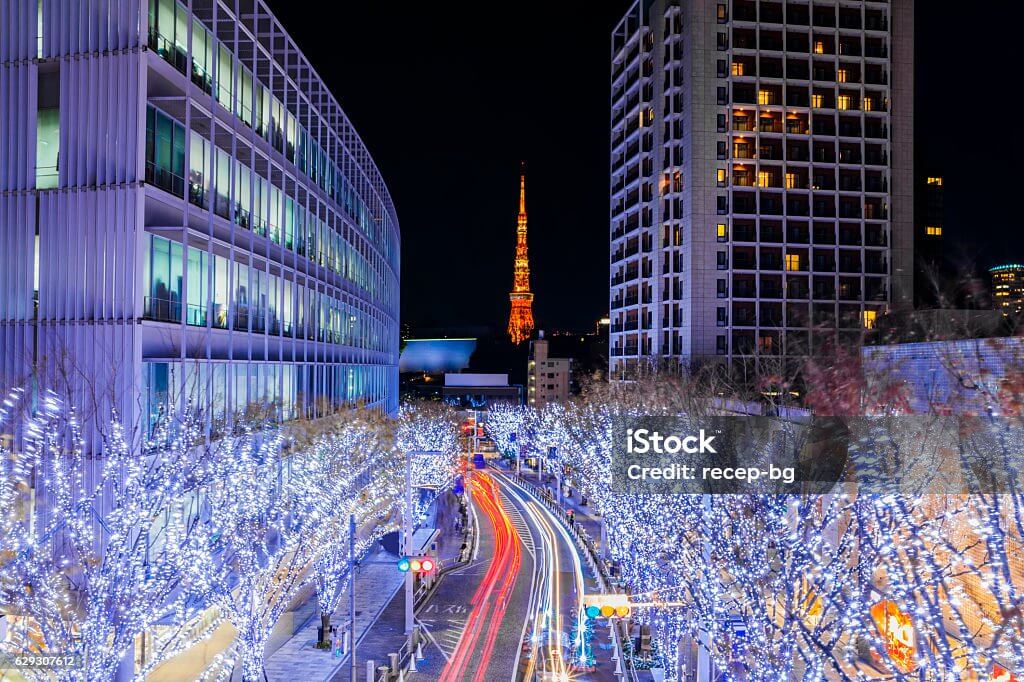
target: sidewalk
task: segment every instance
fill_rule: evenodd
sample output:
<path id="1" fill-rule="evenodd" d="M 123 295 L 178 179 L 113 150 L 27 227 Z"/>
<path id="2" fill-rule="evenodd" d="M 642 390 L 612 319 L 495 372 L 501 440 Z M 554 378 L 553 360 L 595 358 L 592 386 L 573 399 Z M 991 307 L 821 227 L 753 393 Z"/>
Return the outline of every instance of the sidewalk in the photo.
<path id="1" fill-rule="evenodd" d="M 315 597 L 301 607 L 308 612 L 307 620 L 294 635 L 265 661 L 266 674 L 271 682 L 328 680 L 343 669 L 347 672 L 348 655 L 337 657 L 331 651 L 316 649 L 317 631 L 320 623 Z M 377 622 L 396 594 L 400 597 L 405 575 L 396 569 L 397 556 L 380 549 L 376 554 L 369 556 L 357 567 L 355 581 L 356 598 L 355 627 L 357 642 L 357 664 L 365 660 L 358 643 Z M 332 623 L 337 626 L 349 621 L 349 598 L 347 589 Z M 359 674 L 365 674 L 365 667 Z"/>

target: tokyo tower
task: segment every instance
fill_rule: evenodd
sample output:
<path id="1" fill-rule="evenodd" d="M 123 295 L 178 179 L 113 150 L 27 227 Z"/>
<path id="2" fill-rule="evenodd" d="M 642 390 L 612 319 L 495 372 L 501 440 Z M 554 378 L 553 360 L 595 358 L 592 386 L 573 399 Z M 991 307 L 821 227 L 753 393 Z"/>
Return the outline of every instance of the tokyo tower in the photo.
<path id="1" fill-rule="evenodd" d="M 534 322 L 532 310 L 533 294 L 530 290 L 530 284 L 527 242 L 527 215 L 525 207 L 525 168 L 521 168 L 520 189 L 520 204 L 517 225 L 517 241 L 514 265 L 514 282 L 513 289 L 509 296 L 511 303 L 511 309 L 508 327 L 508 332 L 511 342 L 516 345 L 529 338 L 534 328 Z"/>

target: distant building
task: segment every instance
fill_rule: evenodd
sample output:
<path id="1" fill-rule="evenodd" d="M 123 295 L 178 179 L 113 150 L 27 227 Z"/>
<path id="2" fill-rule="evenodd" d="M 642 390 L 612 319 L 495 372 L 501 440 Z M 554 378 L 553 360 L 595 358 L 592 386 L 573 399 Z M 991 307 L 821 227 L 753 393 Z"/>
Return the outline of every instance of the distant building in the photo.
<path id="1" fill-rule="evenodd" d="M 497 402 L 510 402 L 518 405 L 523 403 L 523 390 L 521 385 L 509 385 L 508 374 L 488 373 L 446 373 L 444 377 L 443 398 L 445 402 L 454 406 L 470 409 L 484 409 Z"/>
<path id="2" fill-rule="evenodd" d="M 929 175 L 919 177 L 915 193 L 915 225 L 914 236 L 915 274 L 914 291 L 915 307 L 935 307 L 942 304 L 939 294 L 943 291 L 943 283 L 948 281 L 950 276 L 949 266 L 945 251 L 944 220 L 943 177 Z"/>
<path id="3" fill-rule="evenodd" d="M 1008 315 L 1019 315 L 1024 309 L 1024 264 L 1005 264 L 990 268 L 993 307 Z"/>
<path id="4" fill-rule="evenodd" d="M 428 373 L 457 372 L 467 368 L 472 354 L 476 348 L 477 342 L 476 338 L 435 338 L 431 339 L 408 339 L 404 342 L 399 361 L 399 373 L 413 372 Z"/>
<path id="5" fill-rule="evenodd" d="M 569 358 L 558 358 L 549 356 L 549 341 L 544 338 L 544 331 L 539 331 L 539 338 L 530 342 L 530 355 L 528 367 L 527 404 L 540 408 L 549 403 L 555 403 L 568 401 L 573 370 L 573 360 Z"/>

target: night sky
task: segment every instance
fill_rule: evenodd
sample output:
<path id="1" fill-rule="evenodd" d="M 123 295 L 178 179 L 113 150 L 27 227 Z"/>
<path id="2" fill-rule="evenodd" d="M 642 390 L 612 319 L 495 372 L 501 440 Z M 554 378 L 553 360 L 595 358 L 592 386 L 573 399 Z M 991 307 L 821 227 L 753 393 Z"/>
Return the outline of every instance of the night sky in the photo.
<path id="1" fill-rule="evenodd" d="M 629 2 L 401 3 L 339 3 L 338 19 L 320 16 L 299 0 L 269 0 L 270 5 L 338 99 L 379 165 L 396 203 L 402 234 L 402 320 L 415 328 L 487 325 L 501 329 L 507 320 L 514 250 L 519 160 L 526 160 L 531 271 L 538 328 L 585 331 L 608 310 L 608 111 L 610 31 Z M 1024 257 L 1020 241 L 1021 213 L 1009 209 L 1021 194 L 1019 175 L 1000 169 L 1000 159 L 1019 157 L 1022 137 L 1013 132 L 1019 111 L 991 106 L 998 101 L 1008 103 L 1017 82 L 1017 25 L 1003 4 L 918 2 L 916 122 L 919 170 L 945 175 L 946 234 L 960 261 L 984 266 Z"/>

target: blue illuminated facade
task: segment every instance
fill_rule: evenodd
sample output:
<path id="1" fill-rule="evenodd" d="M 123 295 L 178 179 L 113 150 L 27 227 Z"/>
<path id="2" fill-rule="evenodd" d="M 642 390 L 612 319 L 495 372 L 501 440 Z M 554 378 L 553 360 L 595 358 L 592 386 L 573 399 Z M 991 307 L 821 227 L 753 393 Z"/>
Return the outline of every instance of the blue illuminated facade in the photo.
<path id="1" fill-rule="evenodd" d="M 218 420 L 255 406 L 271 409 L 277 418 L 317 417 L 347 403 L 361 402 L 393 411 L 397 408 L 399 279 L 399 226 L 389 192 L 368 151 L 333 96 L 266 6 L 258 0 L 108 0 L 96 4 L 64 0 L 9 0 L 0 5 L 0 144 L 4 161 L 0 168 L 0 385 L 36 382 L 64 388 L 84 403 L 115 407 L 132 423 L 147 424 L 168 407 L 190 400 Z"/>

